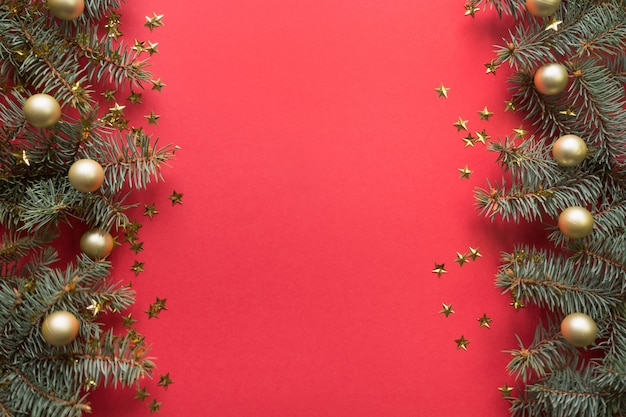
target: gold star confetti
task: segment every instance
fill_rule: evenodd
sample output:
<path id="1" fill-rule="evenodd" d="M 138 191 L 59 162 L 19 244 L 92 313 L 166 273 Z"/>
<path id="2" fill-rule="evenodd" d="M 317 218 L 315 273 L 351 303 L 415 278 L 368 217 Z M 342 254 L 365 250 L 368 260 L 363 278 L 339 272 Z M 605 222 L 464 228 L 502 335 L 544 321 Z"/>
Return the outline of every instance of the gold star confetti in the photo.
<path id="1" fill-rule="evenodd" d="M 12 153 L 12 155 L 15 159 L 18 165 L 23 164 L 30 166 L 30 160 L 26 151 L 24 150 L 20 150 L 22 151 L 16 151 Z"/>
<path id="2" fill-rule="evenodd" d="M 523 126 L 521 126 L 518 128 L 513 130 L 516 135 L 516 137 L 520 137 L 520 138 L 524 139 L 526 134 L 529 132 L 525 130 L 524 131 Z"/>
<path id="3" fill-rule="evenodd" d="M 147 392 L 145 387 L 144 387 L 140 389 L 138 387 L 136 390 L 135 396 L 134 398 L 143 402 L 145 399 L 146 398 L 150 396 L 151 395 Z"/>
<path id="4" fill-rule="evenodd" d="M 145 262 L 140 262 L 136 260 L 135 260 L 133 265 L 129 268 L 134 272 L 136 276 L 140 274 L 138 273 L 145 272 L 144 266 L 145 264 Z"/>
<path id="5" fill-rule="evenodd" d="M 479 327 L 483 327 L 490 328 L 490 322 L 493 320 L 487 316 L 485 312 L 482 317 L 478 317 L 477 319 L 479 322 Z"/>
<path id="6" fill-rule="evenodd" d="M 170 376 L 169 372 L 164 375 L 159 375 L 159 381 L 157 384 L 158 386 L 162 386 L 163 388 L 167 390 L 168 386 L 172 384 L 173 382 L 170 377 Z"/>
<path id="7" fill-rule="evenodd" d="M 151 219 L 152 219 L 154 215 L 159 213 L 157 209 L 156 211 L 155 204 L 150 204 L 152 205 L 144 205 L 145 210 L 144 211 L 143 215 L 147 216 Z"/>
<path id="8" fill-rule="evenodd" d="M 546 27 L 545 31 L 551 30 L 558 31 L 559 27 L 558 26 L 564 22 L 556 19 L 554 16 Z"/>
<path id="9" fill-rule="evenodd" d="M 144 50 L 149 53 L 150 57 L 151 56 L 156 53 L 159 53 L 158 48 L 157 50 L 158 44 L 159 43 L 153 43 L 149 41 L 148 42 L 148 46 L 145 47 Z"/>
<path id="10" fill-rule="evenodd" d="M 140 242 L 133 239 L 132 243 L 131 244 L 130 249 L 136 254 L 143 250 L 143 242 Z"/>
<path id="11" fill-rule="evenodd" d="M 483 144 L 486 144 L 486 139 L 487 141 L 490 137 L 491 136 L 487 134 L 485 129 L 484 129 L 480 132 L 475 132 L 477 136 L 476 137 L 475 142 L 479 142 Z"/>
<path id="12" fill-rule="evenodd" d="M 486 74 L 492 73 L 492 74 L 496 75 L 496 70 L 500 67 L 498 66 L 500 65 L 495 63 L 495 59 L 493 59 L 489 62 L 484 64 L 486 68 Z"/>
<path id="13" fill-rule="evenodd" d="M 443 83 L 437 88 L 435 88 L 435 92 L 436 90 L 438 94 L 438 98 L 445 97 L 443 98 L 448 98 L 448 91 L 451 89 L 449 88 L 444 87 Z"/>
<path id="14" fill-rule="evenodd" d="M 456 339 L 454 340 L 457 345 L 457 349 L 463 349 L 467 351 L 467 346 L 470 342 L 470 341 L 464 338 L 464 335 L 460 335 L 462 336 L 458 339 Z"/>
<path id="15" fill-rule="evenodd" d="M 160 412 L 160 408 L 162 404 L 162 402 L 157 402 L 156 398 L 155 400 L 154 398 L 153 400 L 148 406 L 150 410 L 150 414 L 154 413 L 155 412 Z"/>
<path id="16" fill-rule="evenodd" d="M 141 99 L 143 94 L 135 92 L 131 92 L 131 95 L 126 99 L 128 100 L 133 104 L 140 104 L 142 103 Z"/>
<path id="17" fill-rule="evenodd" d="M 470 147 L 474 147 L 474 143 L 476 139 L 471 133 L 472 132 L 468 132 L 468 135 L 462 138 L 465 144 L 465 147 L 472 146 Z"/>
<path id="18" fill-rule="evenodd" d="M 149 115 L 147 115 L 143 116 L 147 119 L 148 123 L 148 124 L 152 124 L 156 125 L 158 124 L 158 120 L 160 117 L 160 115 L 156 115 L 153 110 Z"/>
<path id="19" fill-rule="evenodd" d="M 93 316 L 96 316 L 99 312 L 102 307 L 97 301 L 92 299 L 91 302 L 91 304 L 85 309 L 92 311 Z"/>
<path id="20" fill-rule="evenodd" d="M 139 41 L 136 39 L 135 38 L 134 44 L 131 49 L 135 50 L 136 52 L 140 53 L 145 51 L 145 41 Z"/>
<path id="21" fill-rule="evenodd" d="M 476 248 L 469 247 L 470 252 L 468 255 L 468 257 L 472 259 L 475 262 L 478 257 L 482 257 L 482 254 L 479 253 L 479 249 L 478 247 Z"/>
<path id="22" fill-rule="evenodd" d="M 152 84 L 152 90 L 156 90 L 159 92 L 163 91 L 162 90 L 162 88 L 166 87 L 166 84 L 162 83 L 161 78 L 159 78 L 155 80 L 150 80 L 150 81 Z"/>
<path id="23" fill-rule="evenodd" d="M 454 262 L 457 262 L 461 268 L 465 263 L 469 263 L 469 261 L 466 254 L 462 254 L 458 252 L 457 253 L 457 257 Z"/>
<path id="24" fill-rule="evenodd" d="M 452 309 L 452 304 L 448 305 L 442 303 L 442 310 L 438 313 L 443 314 L 444 314 L 447 319 L 450 314 L 455 314 L 455 313 Z"/>
<path id="25" fill-rule="evenodd" d="M 156 302 L 151 304 L 150 305 L 148 309 L 148 310 L 143 311 L 148 314 L 148 319 L 154 318 L 158 318 L 159 313 L 163 310 L 167 310 L 166 303 L 166 299 L 161 299 L 157 297 L 156 298 Z"/>
<path id="26" fill-rule="evenodd" d="M 140 223 L 135 219 L 134 218 L 131 222 L 125 225 L 125 228 L 130 231 L 136 233 L 143 227 L 141 223 Z"/>
<path id="27" fill-rule="evenodd" d="M 560 114 L 565 115 L 568 119 L 571 117 L 575 117 L 578 115 L 572 110 L 574 109 L 570 106 L 567 107 L 567 108 L 562 111 L 559 112 Z"/>
<path id="28" fill-rule="evenodd" d="M 117 91 L 108 89 L 101 93 L 105 100 L 110 101 L 115 101 L 115 96 L 116 92 Z"/>
<path id="29" fill-rule="evenodd" d="M 521 308 L 525 308 L 525 307 L 519 300 L 515 300 L 511 302 L 510 305 L 517 311 Z"/>
<path id="30" fill-rule="evenodd" d="M 157 15 L 153 11 L 153 13 L 152 17 L 146 16 L 145 15 L 146 21 L 146 22 L 144 26 L 148 27 L 151 32 L 154 28 L 163 26 L 163 24 L 162 20 L 164 16 L 165 15 Z"/>
<path id="31" fill-rule="evenodd" d="M 432 273 L 436 273 L 438 276 L 438 278 L 440 278 L 442 274 L 447 273 L 447 272 L 445 269 L 445 265 L 444 263 L 438 264 L 440 263 L 435 263 L 435 267 L 432 271 Z"/>
<path id="32" fill-rule="evenodd" d="M 513 390 L 513 388 L 508 386 L 506 383 L 505 383 L 503 387 L 499 387 L 498 390 L 500 391 L 503 398 L 507 398 L 511 396 L 512 395 L 510 395 Z"/>
<path id="33" fill-rule="evenodd" d="M 472 2 L 469 3 L 465 5 L 465 10 L 466 10 L 464 15 L 467 16 L 471 16 L 473 19 L 474 17 L 476 12 L 480 11 L 480 9 L 474 6 L 476 5 Z"/>
<path id="34" fill-rule="evenodd" d="M 464 120 L 459 116 L 457 122 L 453 123 L 453 127 L 454 125 L 457 129 L 457 132 L 463 130 L 467 131 L 467 123 L 469 122 L 468 120 Z"/>
<path id="35" fill-rule="evenodd" d="M 513 113 L 516 109 L 516 106 L 514 102 L 511 100 L 507 100 L 509 101 L 505 101 L 505 112 L 509 111 L 513 111 Z"/>
<path id="36" fill-rule="evenodd" d="M 172 194 L 167 198 L 171 200 L 173 206 L 177 204 L 181 204 L 182 206 L 182 201 L 183 193 L 177 193 L 176 190 L 173 190 Z"/>
<path id="37" fill-rule="evenodd" d="M 486 105 L 481 111 L 478 111 L 479 117 L 480 115 L 480 120 L 490 121 L 489 120 L 489 119 L 494 113 L 489 111 Z"/>
<path id="38" fill-rule="evenodd" d="M 122 116 L 123 114 L 123 112 L 126 106 L 121 106 L 116 102 L 114 106 L 115 107 L 109 108 L 109 113 L 117 117 L 118 116 Z"/>
<path id="39" fill-rule="evenodd" d="M 137 321 L 136 319 L 132 318 L 132 313 L 131 313 L 127 316 L 122 318 L 122 326 L 129 328 L 133 326 Z"/>
<path id="40" fill-rule="evenodd" d="M 473 172 L 468 167 L 468 165 L 467 165 L 463 168 L 458 168 L 459 173 L 460 171 L 460 177 L 458 178 L 462 179 L 464 178 L 469 180 L 470 176 Z"/>

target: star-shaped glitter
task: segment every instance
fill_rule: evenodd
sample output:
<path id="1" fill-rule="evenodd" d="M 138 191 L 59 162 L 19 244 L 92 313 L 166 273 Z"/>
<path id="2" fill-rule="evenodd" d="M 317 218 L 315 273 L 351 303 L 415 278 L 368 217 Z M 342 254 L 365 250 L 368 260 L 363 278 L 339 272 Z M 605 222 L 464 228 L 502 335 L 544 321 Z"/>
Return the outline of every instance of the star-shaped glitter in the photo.
<path id="1" fill-rule="evenodd" d="M 516 136 L 521 138 L 524 139 L 526 134 L 529 132 L 525 130 L 524 130 L 523 126 L 521 126 L 518 128 L 513 130 Z"/>
<path id="2" fill-rule="evenodd" d="M 505 112 L 508 111 L 515 111 L 516 109 L 516 104 L 511 100 L 507 100 L 509 101 L 505 101 Z"/>
<path id="3" fill-rule="evenodd" d="M 133 239 L 133 240 L 130 246 L 130 249 L 136 254 L 143 250 L 143 242 L 140 242 Z"/>
<path id="4" fill-rule="evenodd" d="M 510 305 L 517 311 L 521 308 L 525 308 L 524 304 L 520 301 L 519 300 L 515 300 L 511 302 Z"/>
<path id="5" fill-rule="evenodd" d="M 484 64 L 484 65 L 486 68 L 486 74 L 492 73 L 492 74 L 496 75 L 496 71 L 499 67 L 499 64 L 496 64 L 495 59 L 493 59 L 489 62 Z"/>
<path id="6" fill-rule="evenodd" d="M 442 83 L 439 88 L 435 88 L 435 91 L 437 91 L 438 97 L 438 98 L 445 97 L 443 98 L 448 98 L 448 92 L 450 89 L 451 88 L 446 88 Z"/>
<path id="7" fill-rule="evenodd" d="M 168 386 L 172 384 L 173 382 L 170 377 L 170 376 L 169 372 L 164 375 L 159 375 L 159 381 L 157 384 L 158 386 L 162 386 L 163 388 L 167 390 Z"/>
<path id="8" fill-rule="evenodd" d="M 86 309 L 91 311 L 94 317 L 95 316 L 99 313 L 99 312 L 102 307 L 100 303 L 99 303 L 95 300 L 92 299 L 90 305 L 86 307 Z"/>
<path id="9" fill-rule="evenodd" d="M 569 119 L 571 117 L 575 117 L 578 115 L 572 110 L 574 109 L 570 106 L 567 107 L 567 108 L 559 112 L 559 114 L 561 114 L 565 116 Z"/>
<path id="10" fill-rule="evenodd" d="M 473 172 L 468 167 L 468 165 L 466 165 L 466 166 L 462 168 L 458 168 L 459 173 L 460 171 L 460 177 L 458 178 L 462 179 L 464 178 L 469 180 L 470 176 Z"/>
<path id="11" fill-rule="evenodd" d="M 146 22 L 144 26 L 148 27 L 151 32 L 154 28 L 163 26 L 163 24 L 162 20 L 164 16 L 165 15 L 157 15 L 153 11 L 153 13 L 152 17 L 146 16 L 145 15 L 146 21 Z"/>
<path id="12" fill-rule="evenodd" d="M 479 117 L 480 115 L 480 120 L 490 121 L 489 120 L 489 119 L 494 113 L 489 111 L 486 105 L 481 111 L 478 111 Z"/>
<path id="13" fill-rule="evenodd" d="M 132 49 L 139 53 L 144 52 L 145 50 L 145 41 L 138 41 L 136 38 L 134 41 L 134 45 L 130 48 Z"/>
<path id="14" fill-rule="evenodd" d="M 132 317 L 132 313 L 131 312 L 128 316 L 122 317 L 122 326 L 129 328 L 133 326 L 137 321 L 137 320 Z"/>
<path id="15" fill-rule="evenodd" d="M 114 106 L 110 108 L 109 109 L 109 113 L 115 116 L 122 116 L 123 114 L 123 112 L 126 106 L 122 106 L 120 105 L 116 102 Z"/>
<path id="16" fill-rule="evenodd" d="M 152 90 L 156 90 L 159 92 L 163 91 L 162 90 L 166 85 L 161 80 L 161 78 L 159 78 L 155 80 L 150 80 L 150 81 L 152 84 Z"/>
<path id="17" fill-rule="evenodd" d="M 447 305 L 444 303 L 442 303 L 442 310 L 438 313 L 443 314 L 444 314 L 447 319 L 450 314 L 455 314 L 455 313 L 452 309 L 452 304 L 448 305 Z"/>
<path id="18" fill-rule="evenodd" d="M 148 124 L 152 124 L 156 125 L 158 124 L 158 120 L 160 117 L 160 115 L 155 114 L 154 111 L 150 111 L 152 112 L 148 115 L 143 116 L 147 119 L 148 123 Z"/>
<path id="19" fill-rule="evenodd" d="M 182 206 L 182 201 L 183 193 L 177 193 L 176 190 L 173 190 L 172 194 L 168 196 L 168 199 L 170 199 L 172 203 L 172 207 L 173 206 L 177 204 L 181 204 Z"/>
<path id="20" fill-rule="evenodd" d="M 458 339 L 456 339 L 454 340 L 457 345 L 457 349 L 462 349 L 467 351 L 467 346 L 470 342 L 470 341 L 464 338 L 464 335 L 460 335 L 462 336 Z"/>
<path id="21" fill-rule="evenodd" d="M 482 257 L 482 254 L 479 253 L 479 249 L 478 247 L 476 248 L 469 247 L 470 252 L 467 256 L 473 260 L 475 262 L 478 257 Z"/>
<path id="22" fill-rule="evenodd" d="M 557 19 L 553 17 L 545 29 L 546 31 L 551 30 L 558 31 L 559 27 L 558 26 L 564 22 Z"/>
<path id="23" fill-rule="evenodd" d="M 483 327 L 490 328 L 490 322 L 493 320 L 487 316 L 485 312 L 482 317 L 478 317 L 477 319 L 479 322 L 479 327 Z"/>
<path id="24" fill-rule="evenodd" d="M 453 127 L 454 126 L 457 128 L 457 132 L 463 130 L 467 131 L 467 122 L 468 124 L 469 120 L 463 120 L 459 115 L 457 122 L 453 123 Z"/>
<path id="25" fill-rule="evenodd" d="M 149 41 L 148 42 L 148 46 L 145 47 L 144 50 L 149 53 L 150 57 L 151 56 L 156 53 L 159 53 L 158 48 L 158 43 L 153 43 Z"/>
<path id="26" fill-rule="evenodd" d="M 437 277 L 441 277 L 442 274 L 447 273 L 447 270 L 445 270 L 445 264 L 443 263 L 435 263 L 435 267 L 432 271 L 432 273 L 435 273 L 439 276 Z"/>
<path id="27" fill-rule="evenodd" d="M 148 319 L 154 318 L 158 318 L 159 313 L 163 310 L 167 310 L 166 303 L 166 299 L 161 299 L 157 297 L 156 298 L 156 302 L 151 304 L 150 305 L 148 309 L 144 311 L 144 312 L 148 314 Z"/>
<path id="28" fill-rule="evenodd" d="M 465 147 L 472 146 L 470 147 L 474 147 L 474 143 L 476 139 L 471 133 L 472 132 L 468 132 L 467 136 L 466 136 L 462 138 L 465 144 Z"/>
<path id="29" fill-rule="evenodd" d="M 126 224 L 125 227 L 128 231 L 131 231 L 137 233 L 141 227 L 143 227 L 144 226 L 135 219 L 133 219 L 130 223 Z"/>
<path id="30" fill-rule="evenodd" d="M 477 7 L 474 6 L 476 5 L 472 2 L 469 3 L 465 5 L 465 10 L 466 10 L 464 15 L 467 16 L 471 16 L 472 18 L 474 17 L 476 12 L 480 11 L 481 10 Z"/>
<path id="31" fill-rule="evenodd" d="M 454 262 L 457 262 L 461 268 L 465 263 L 469 263 L 469 261 L 466 254 L 462 254 L 459 252 L 457 252 L 457 257 Z"/>
<path id="32" fill-rule="evenodd" d="M 136 391 L 135 396 L 134 398 L 138 400 L 143 401 L 148 397 L 152 395 L 147 392 L 145 387 L 141 388 L 137 388 Z"/>
<path id="33" fill-rule="evenodd" d="M 490 137 L 491 136 L 487 134 L 485 129 L 484 129 L 480 132 L 475 132 L 476 134 L 475 142 L 479 142 L 483 144 L 486 144 L 486 139 L 487 141 Z"/>
<path id="34" fill-rule="evenodd" d="M 144 265 L 145 267 L 145 262 L 140 262 L 136 260 L 135 260 L 133 265 L 129 268 L 134 272 L 136 276 L 140 274 L 141 272 L 145 272 Z"/>
<path id="35" fill-rule="evenodd" d="M 500 391 L 503 398 L 507 398 L 511 396 L 511 392 L 513 391 L 513 388 L 508 386 L 506 383 L 505 383 L 503 387 L 499 387 L 498 390 Z"/>
<path id="36" fill-rule="evenodd" d="M 144 205 L 144 211 L 143 215 L 147 216 L 151 219 L 152 219 L 154 215 L 159 213 L 157 209 L 155 208 L 155 204 L 150 204 L 152 205 Z"/>
<path id="37" fill-rule="evenodd" d="M 162 404 L 162 402 L 159 402 L 155 399 L 154 398 L 152 402 L 148 404 L 148 406 L 150 410 L 150 414 L 154 413 L 155 412 L 160 412 L 160 408 Z"/>
<path id="38" fill-rule="evenodd" d="M 133 104 L 140 104 L 142 103 L 141 99 L 143 94 L 135 92 L 131 92 L 131 95 L 128 97 L 126 98 Z"/>

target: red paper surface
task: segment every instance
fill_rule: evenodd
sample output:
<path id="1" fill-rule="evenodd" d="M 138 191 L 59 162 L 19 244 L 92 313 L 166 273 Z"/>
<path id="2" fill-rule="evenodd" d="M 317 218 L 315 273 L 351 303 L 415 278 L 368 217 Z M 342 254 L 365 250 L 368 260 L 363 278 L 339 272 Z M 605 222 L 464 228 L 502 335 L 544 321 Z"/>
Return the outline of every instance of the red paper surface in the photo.
<path id="1" fill-rule="evenodd" d="M 511 22 L 500 22 L 494 12 L 478 12 L 475 19 L 464 16 L 463 1 L 367 0 L 206 0 L 187 3 L 155 0 L 130 2 L 122 8 L 122 30 L 128 38 L 159 42 L 152 69 L 167 85 L 161 94 L 145 91 L 143 108 L 126 110 L 134 125 L 147 125 L 142 116 L 152 110 L 161 115 L 158 126 L 145 126 L 165 143 L 174 142 L 182 148 L 172 169 L 164 169 L 165 181 L 141 196 L 147 204 L 154 203 L 159 212 L 152 221 L 135 212 L 144 225 L 139 234 L 145 249 L 136 256 L 125 245 L 114 252 L 115 277 L 132 282 L 139 295 L 134 313 L 157 358 L 156 381 L 146 383 L 153 397 L 162 402 L 161 416 L 267 417 L 508 416 L 508 405 L 496 388 L 516 382 L 504 370 L 510 356 L 501 351 L 517 347 L 516 332 L 528 340 L 536 322 L 529 310 L 514 311 L 493 284 L 500 252 L 527 238 L 527 228 L 503 226 L 480 217 L 474 208 L 473 189 L 501 175 L 485 145 L 466 147 L 453 123 L 461 116 L 472 132 L 484 129 L 494 138 L 510 134 L 522 123 L 519 115 L 503 112 L 508 98 L 505 67 L 495 76 L 485 73 L 484 63 L 493 58 L 492 44 L 500 42 Z M 149 416 L 147 404 L 132 400 L 134 390 L 108 391 L 92 395 L 94 416 Z M 166 298 L 168 310 L 150 321 L 143 312 L 156 297 Z M 453 259 L 477 246 L 484 257 L 460 267 Z M 151 32 L 142 25 L 151 13 L 163 14 L 164 26 Z M 167 390 L 156 386 L 158 375 L 169 372 L 174 382 Z M 183 205 L 172 207 L 166 196 L 174 190 L 184 193 Z M 145 261 L 145 272 L 136 277 L 129 269 L 134 260 Z M 485 106 L 495 113 L 489 122 L 479 120 L 478 111 Z M 480 328 L 477 318 L 485 313 L 492 318 L 491 329 Z M 439 278 L 431 272 L 436 263 L 445 263 L 448 273 Z M 471 341 L 467 351 L 457 349 L 454 340 L 463 336 Z M 441 83 L 450 88 L 448 99 L 438 98 L 435 90 Z M 474 171 L 469 180 L 459 178 L 459 170 L 466 165 Z M 456 313 L 445 319 L 441 303 L 452 304 Z"/>

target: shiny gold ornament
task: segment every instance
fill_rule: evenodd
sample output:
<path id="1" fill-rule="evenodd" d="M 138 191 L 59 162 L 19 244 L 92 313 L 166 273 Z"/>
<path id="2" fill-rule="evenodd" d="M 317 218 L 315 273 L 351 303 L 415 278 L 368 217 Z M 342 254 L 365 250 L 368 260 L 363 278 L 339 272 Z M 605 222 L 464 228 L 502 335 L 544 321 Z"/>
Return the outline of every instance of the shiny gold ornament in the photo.
<path id="1" fill-rule="evenodd" d="M 587 151 L 588 151 L 586 143 L 578 136 L 572 134 L 568 134 L 562 136 L 555 141 L 553 145 L 552 154 L 558 165 L 566 167 L 572 167 L 581 163 L 587 155 Z"/>
<path id="2" fill-rule="evenodd" d="M 560 6 L 562 0 L 526 0 L 526 4 L 527 8 L 532 15 L 538 17 L 545 17 L 549 16 L 555 12 Z"/>
<path id="3" fill-rule="evenodd" d="M 578 206 L 573 206 L 564 210 L 561 213 L 558 220 L 558 227 L 563 234 L 571 238 L 576 239 L 583 238 L 590 234 L 593 228 L 594 220 L 590 212 L 585 208 Z"/>
<path id="4" fill-rule="evenodd" d="M 73 20 L 79 17 L 83 13 L 84 7 L 84 0 L 47 0 L 48 7 L 54 16 L 62 20 Z"/>
<path id="5" fill-rule="evenodd" d="M 566 88 L 568 81 L 568 73 L 566 68 L 562 65 L 558 63 L 550 63 L 544 65 L 537 70 L 534 77 L 534 85 L 540 93 L 547 95 L 554 95 L 560 93 Z"/>
<path id="6" fill-rule="evenodd" d="M 51 127 L 57 123 L 61 116 L 61 107 L 55 98 L 47 94 L 34 94 L 26 100 L 23 107 L 23 111 L 26 119 L 32 126 L 40 128 L 47 128 Z"/>
<path id="7" fill-rule="evenodd" d="M 94 260 L 103 258 L 110 254 L 114 245 L 113 237 L 109 233 L 102 229 L 98 228 L 90 229 L 82 235 L 80 241 L 80 247 L 81 251 Z"/>
<path id="8" fill-rule="evenodd" d="M 591 345 L 595 340 L 597 336 L 597 326 L 594 320 L 589 316 L 583 313 L 572 313 L 565 317 L 561 323 L 561 332 L 565 340 L 572 345 L 578 347 L 585 347 Z"/>
<path id="9" fill-rule="evenodd" d="M 96 161 L 89 159 L 80 159 L 72 164 L 67 175 L 72 186 L 79 191 L 84 193 L 96 191 L 100 186 L 104 180 L 104 171 L 101 165 Z"/>
<path id="10" fill-rule="evenodd" d="M 72 342 L 76 337 L 78 335 L 80 324 L 76 317 L 72 314 L 66 311 L 57 311 L 47 316 L 43 321 L 41 329 L 44 339 L 50 344 L 56 346 L 61 346 Z"/>

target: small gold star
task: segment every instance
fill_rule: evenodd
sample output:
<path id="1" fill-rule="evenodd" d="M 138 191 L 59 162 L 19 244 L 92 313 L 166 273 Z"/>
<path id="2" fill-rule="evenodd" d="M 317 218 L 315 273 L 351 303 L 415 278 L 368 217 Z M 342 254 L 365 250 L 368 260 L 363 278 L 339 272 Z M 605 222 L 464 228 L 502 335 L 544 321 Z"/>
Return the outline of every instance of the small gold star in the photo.
<path id="1" fill-rule="evenodd" d="M 93 316 L 96 316 L 99 312 L 102 306 L 97 301 L 92 299 L 91 302 L 91 304 L 85 309 L 92 311 Z"/>
<path id="2" fill-rule="evenodd" d="M 457 260 L 456 258 L 454 262 L 457 262 L 461 268 L 465 263 L 469 263 L 469 261 L 466 254 L 462 254 L 458 252 L 457 253 Z"/>
<path id="3" fill-rule="evenodd" d="M 478 317 L 477 320 L 478 320 L 480 324 L 479 327 L 483 327 L 490 328 L 490 322 L 493 320 L 485 315 L 487 314 L 485 312 L 482 317 Z"/>
<path id="4" fill-rule="evenodd" d="M 486 144 L 486 139 L 487 141 L 490 137 L 491 136 L 487 134 L 485 129 L 484 129 L 480 132 L 475 132 L 477 136 L 476 137 L 475 142 L 479 142 L 483 144 Z"/>
<path id="5" fill-rule="evenodd" d="M 440 87 L 434 89 L 436 90 L 438 94 L 438 98 L 442 97 L 447 98 L 448 98 L 448 91 L 451 89 L 449 88 L 444 87 L 443 82 L 440 86 Z"/>
<path id="6" fill-rule="evenodd" d="M 148 314 L 148 319 L 154 318 L 158 318 L 159 313 L 163 310 L 167 310 L 166 304 L 166 299 L 160 299 L 157 297 L 155 303 L 150 304 L 149 308 L 147 310 L 143 311 Z"/>
<path id="7" fill-rule="evenodd" d="M 132 49 L 140 53 L 145 51 L 145 41 L 139 41 L 136 39 L 135 38 L 134 44 L 131 49 Z"/>
<path id="8" fill-rule="evenodd" d="M 462 138 L 465 143 L 465 147 L 469 147 L 468 146 L 474 147 L 474 143 L 476 139 L 471 133 L 472 132 L 468 132 L 468 135 Z"/>
<path id="9" fill-rule="evenodd" d="M 479 117 L 480 115 L 480 120 L 490 121 L 489 120 L 489 119 L 494 113 L 489 111 L 486 106 L 480 111 L 478 111 Z"/>
<path id="10" fill-rule="evenodd" d="M 507 398 L 511 396 L 512 395 L 510 395 L 513 390 L 513 388 L 508 386 L 506 383 L 505 383 L 503 387 L 499 387 L 498 390 L 500 391 L 503 398 Z"/>
<path id="11" fill-rule="evenodd" d="M 511 100 L 507 100 L 509 101 L 505 101 L 505 112 L 508 111 L 514 111 L 516 110 L 516 106 L 514 102 Z"/>
<path id="12" fill-rule="evenodd" d="M 158 44 L 159 43 L 153 43 L 149 41 L 148 42 L 148 46 L 145 47 L 144 50 L 149 53 L 150 57 L 151 56 L 156 53 L 159 53 L 158 48 L 157 50 Z"/>
<path id="13" fill-rule="evenodd" d="M 140 223 L 135 219 L 134 219 L 129 223 L 124 226 L 128 229 L 128 230 L 136 233 L 137 232 L 138 232 L 140 228 L 141 230 L 142 224 Z"/>
<path id="14" fill-rule="evenodd" d="M 133 318 L 132 317 L 132 313 L 131 313 L 127 316 L 122 318 L 122 325 L 125 327 L 129 328 L 133 326 L 133 324 L 137 322 L 137 320 Z"/>
<path id="15" fill-rule="evenodd" d="M 442 303 L 442 310 L 438 313 L 443 314 L 444 314 L 447 319 L 450 314 L 455 314 L 455 313 L 452 309 L 452 304 L 448 305 Z"/>
<path id="16" fill-rule="evenodd" d="M 126 106 L 121 106 L 116 102 L 114 106 L 115 107 L 109 108 L 109 111 L 112 115 L 117 116 L 122 116 L 123 114 L 123 112 Z"/>
<path id="17" fill-rule="evenodd" d="M 556 19 L 554 16 L 546 27 L 545 31 L 551 30 L 558 31 L 558 26 L 564 22 Z"/>
<path id="18" fill-rule="evenodd" d="M 147 119 L 148 123 L 148 124 L 152 124 L 156 125 L 158 124 L 158 120 L 160 117 L 160 115 L 155 114 L 154 111 L 150 111 L 152 112 L 148 115 L 143 116 Z"/>
<path id="19" fill-rule="evenodd" d="M 457 132 L 463 130 L 467 131 L 467 123 L 469 122 L 468 120 L 464 120 L 459 116 L 457 122 L 453 123 L 453 127 L 454 125 L 457 129 Z"/>
<path id="20" fill-rule="evenodd" d="M 475 262 L 478 257 L 482 257 L 482 254 L 479 253 L 479 249 L 478 247 L 476 248 L 469 247 L 470 252 L 468 255 L 468 257 L 472 259 Z"/>
<path id="21" fill-rule="evenodd" d="M 523 129 L 523 125 L 518 128 L 513 130 L 517 137 L 524 139 L 526 134 L 528 133 L 527 131 Z"/>
<path id="22" fill-rule="evenodd" d="M 168 386 L 172 384 L 173 382 L 170 377 L 169 372 L 164 375 L 159 375 L 159 381 L 157 384 L 158 386 L 162 386 L 163 388 L 167 390 Z"/>
<path id="23" fill-rule="evenodd" d="M 469 180 L 470 179 L 470 175 L 474 172 L 468 168 L 468 165 L 467 165 L 463 168 L 458 168 L 458 171 L 461 173 L 459 178 L 462 179 L 464 178 Z"/>
<path id="24" fill-rule="evenodd" d="M 480 11 L 480 9 L 476 7 L 475 6 L 473 2 L 472 2 L 465 5 L 465 10 L 466 10 L 464 15 L 467 16 L 471 16 L 473 19 L 474 17 L 476 12 Z"/>
<path id="25" fill-rule="evenodd" d="M 105 100 L 110 101 L 115 101 L 115 96 L 116 92 L 117 91 L 108 89 L 101 93 Z"/>
<path id="26" fill-rule="evenodd" d="M 163 83 L 162 82 L 160 78 L 159 78 L 155 80 L 150 80 L 150 81 L 152 84 L 152 90 L 156 90 L 159 92 L 163 91 L 161 90 L 167 85 Z"/>
<path id="27" fill-rule="evenodd" d="M 153 400 L 148 406 L 150 410 L 150 414 L 154 413 L 155 412 L 160 412 L 160 408 L 162 404 L 162 402 L 157 402 L 156 398 L 155 400 L 154 398 Z"/>
<path id="28" fill-rule="evenodd" d="M 181 204 L 182 206 L 182 201 L 183 193 L 177 193 L 176 190 L 173 190 L 173 193 L 169 196 L 168 197 L 172 202 L 172 206 L 176 205 L 177 204 Z"/>
<path id="29" fill-rule="evenodd" d="M 492 74 L 496 75 L 496 71 L 499 67 L 499 64 L 496 64 L 495 59 L 493 59 L 489 62 L 484 64 L 486 68 L 486 74 L 492 73 Z"/>
<path id="30" fill-rule="evenodd" d="M 146 21 L 146 22 L 144 26 L 148 27 L 151 32 L 154 28 L 163 26 L 162 17 L 163 19 L 164 15 L 157 15 L 153 11 L 153 13 L 152 17 L 146 16 L 145 15 Z"/>
<path id="31" fill-rule="evenodd" d="M 145 272 L 144 266 L 145 264 L 145 262 L 140 262 L 136 260 L 135 260 L 133 265 L 129 268 L 134 272 L 136 276 L 140 274 L 138 273 Z"/>
<path id="32" fill-rule="evenodd" d="M 570 106 L 567 107 L 567 108 L 562 111 L 559 112 L 560 114 L 565 115 L 568 119 L 571 117 L 575 117 L 578 115 L 572 110 L 574 109 Z"/>
<path id="33" fill-rule="evenodd" d="M 522 302 L 518 300 L 515 300 L 511 302 L 510 305 L 517 311 L 521 308 L 525 308 L 525 307 L 522 303 Z"/>
<path id="34" fill-rule="evenodd" d="M 159 213 L 157 209 L 155 208 L 155 204 L 150 204 L 152 205 L 144 205 L 145 210 L 144 211 L 143 215 L 147 216 L 151 219 L 152 219 L 154 215 Z"/>
<path id="35" fill-rule="evenodd" d="M 143 250 L 143 242 L 136 241 L 135 239 L 132 239 L 132 242 L 130 246 L 130 249 L 136 254 Z"/>
<path id="36" fill-rule="evenodd" d="M 143 94 L 135 92 L 131 92 L 131 95 L 128 97 L 126 98 L 133 104 L 140 104 L 142 103 L 141 99 Z"/>
<path id="37" fill-rule="evenodd" d="M 457 349 L 463 349 L 467 351 L 467 346 L 470 342 L 470 341 L 464 338 L 464 335 L 460 335 L 462 336 L 458 339 L 456 339 L 454 340 L 457 345 Z"/>
<path id="38" fill-rule="evenodd" d="M 151 395 L 147 392 L 145 387 L 144 387 L 140 389 L 138 388 L 136 389 L 136 393 L 134 398 L 141 401 L 142 401 L 146 400 L 144 399 L 150 396 Z"/>
<path id="39" fill-rule="evenodd" d="M 444 263 L 438 264 L 440 263 L 435 263 L 435 267 L 432 271 L 432 273 L 436 273 L 438 276 L 440 278 L 442 274 L 447 273 L 447 272 L 445 269 L 445 265 Z"/>

